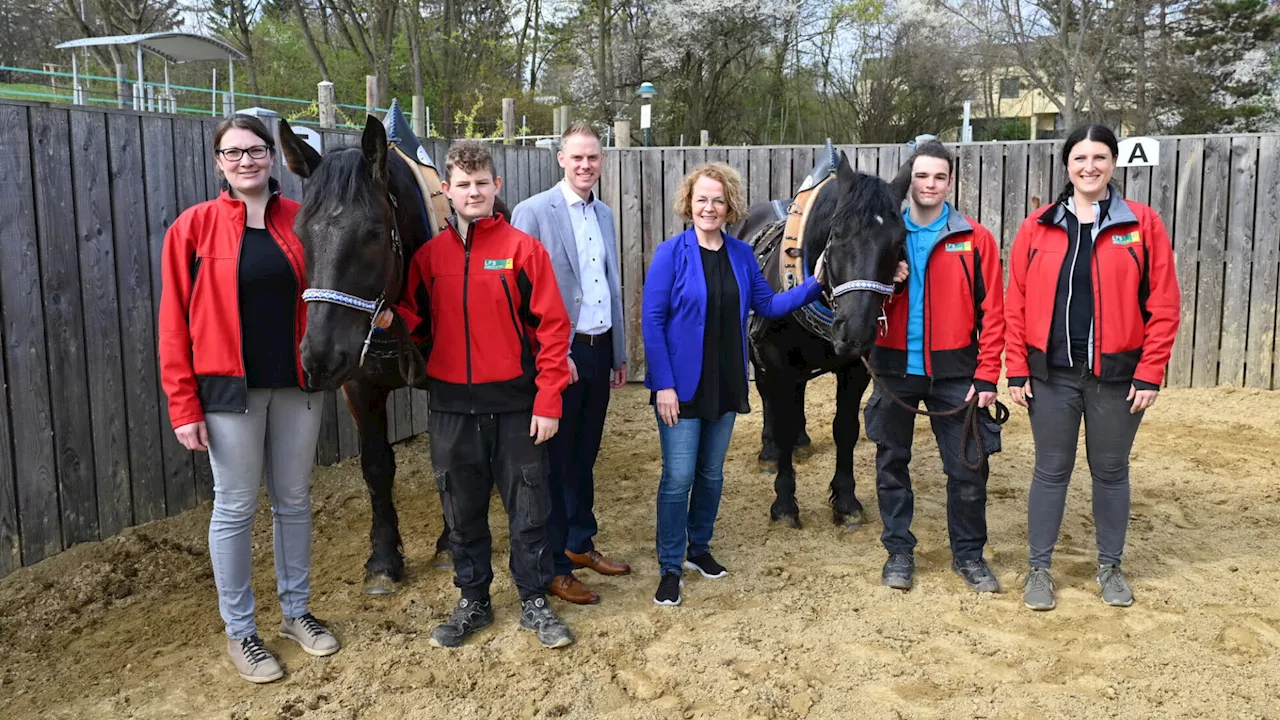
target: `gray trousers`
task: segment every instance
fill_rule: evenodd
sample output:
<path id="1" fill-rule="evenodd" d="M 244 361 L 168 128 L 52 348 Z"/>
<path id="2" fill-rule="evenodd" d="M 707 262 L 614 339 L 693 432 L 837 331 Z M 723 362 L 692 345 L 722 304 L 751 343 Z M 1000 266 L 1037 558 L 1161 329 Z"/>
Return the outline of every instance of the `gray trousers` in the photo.
<path id="1" fill-rule="evenodd" d="M 1130 388 L 1129 382 L 1102 382 L 1082 369 L 1051 368 L 1047 380 L 1030 380 L 1033 396 L 1028 402 L 1030 422 L 1035 444 L 1035 466 L 1028 507 L 1029 562 L 1032 568 L 1050 568 L 1065 509 L 1068 485 L 1075 464 L 1080 426 L 1083 416 L 1087 458 L 1092 478 L 1092 505 L 1099 565 L 1119 565 L 1123 554 L 1130 511 L 1129 456 L 1143 413 L 1130 414 L 1131 402 L 1126 399 Z"/>
<path id="2" fill-rule="evenodd" d="M 259 489 L 265 477 L 273 518 L 274 557 L 279 600 L 285 617 L 296 618 L 309 611 L 312 521 L 310 495 L 310 481 L 322 415 L 322 396 L 292 389 L 250 389 L 247 413 L 208 412 L 205 419 L 209 437 L 209 450 L 214 482 L 214 504 L 209 531 L 209 544 L 221 615 L 229 638 L 240 639 L 256 633 L 255 602 L 251 584 L 252 556 L 252 525 L 258 505 Z"/>

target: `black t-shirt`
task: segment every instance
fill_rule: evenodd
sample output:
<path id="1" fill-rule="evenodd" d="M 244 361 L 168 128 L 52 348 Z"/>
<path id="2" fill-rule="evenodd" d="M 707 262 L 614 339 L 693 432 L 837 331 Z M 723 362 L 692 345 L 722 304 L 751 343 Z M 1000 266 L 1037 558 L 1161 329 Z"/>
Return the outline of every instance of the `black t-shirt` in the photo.
<path id="1" fill-rule="evenodd" d="M 251 388 L 282 388 L 299 386 L 296 365 L 296 346 L 300 339 L 295 336 L 295 313 L 299 292 L 293 268 L 280 247 L 265 228 L 246 228 L 242 241 L 239 264 L 239 297 L 242 339 L 247 385 Z"/>
<path id="2" fill-rule="evenodd" d="M 717 420 L 727 412 L 749 413 L 746 375 L 742 350 L 742 332 L 739 314 L 740 292 L 726 248 L 722 246 L 719 250 L 713 251 L 699 247 L 707 292 L 707 312 L 704 333 L 702 367 L 698 388 L 690 401 L 680 404 L 680 416 L 711 421 Z"/>
<path id="3" fill-rule="evenodd" d="M 1080 223 L 1071 212 L 1066 212 L 1067 249 L 1059 277 L 1047 351 L 1047 360 L 1051 367 L 1069 367 L 1089 364 L 1090 356 L 1090 340 L 1094 311 L 1092 280 L 1093 262 L 1093 223 Z M 1099 222 L 1109 208 L 1106 200 L 1099 204 Z"/>

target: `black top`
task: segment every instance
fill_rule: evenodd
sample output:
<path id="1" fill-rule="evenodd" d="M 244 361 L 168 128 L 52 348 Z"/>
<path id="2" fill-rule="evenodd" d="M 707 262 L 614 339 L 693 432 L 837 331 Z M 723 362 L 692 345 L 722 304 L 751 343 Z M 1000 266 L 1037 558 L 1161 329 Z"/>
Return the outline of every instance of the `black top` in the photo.
<path id="1" fill-rule="evenodd" d="M 280 247 L 266 229 L 246 228 L 242 241 L 239 265 L 239 296 L 242 338 L 247 384 L 251 388 L 274 388 L 299 387 L 296 365 L 296 347 L 301 338 L 295 337 L 296 307 L 299 291 L 293 268 Z"/>
<path id="2" fill-rule="evenodd" d="M 749 413 L 747 381 L 742 350 L 742 332 L 739 315 L 740 293 L 726 247 L 715 251 L 700 248 L 707 294 L 707 312 L 704 333 L 702 368 L 697 389 L 691 400 L 680 404 L 680 417 L 715 421 L 728 412 Z"/>
<path id="3" fill-rule="evenodd" d="M 1093 260 L 1093 223 L 1080 223 L 1074 214 L 1069 211 L 1065 213 L 1067 227 L 1067 250 L 1059 276 L 1047 352 L 1048 364 L 1052 367 L 1088 366 L 1090 359 L 1090 334 L 1093 326 L 1094 306 L 1092 282 Z M 1097 222 L 1101 222 L 1108 212 L 1109 198 L 1099 203 Z"/>

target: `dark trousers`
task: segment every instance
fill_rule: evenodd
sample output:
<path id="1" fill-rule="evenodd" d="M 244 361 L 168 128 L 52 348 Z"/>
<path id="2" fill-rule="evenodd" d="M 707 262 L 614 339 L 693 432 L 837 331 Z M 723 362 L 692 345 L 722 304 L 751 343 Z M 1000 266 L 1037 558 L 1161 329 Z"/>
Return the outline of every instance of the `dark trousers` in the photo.
<path id="1" fill-rule="evenodd" d="M 552 561 L 547 547 L 546 524 L 551 504 L 545 451 L 530 438 L 531 411 L 475 415 L 432 411 L 428 417 L 432 459 L 445 517 L 450 528 L 449 539 L 455 573 L 454 582 L 465 598 L 476 600 L 488 599 L 493 573 L 491 562 L 492 540 L 488 523 L 489 497 L 495 485 L 509 517 L 510 569 L 522 600 L 545 594 L 552 580 Z"/>
<path id="2" fill-rule="evenodd" d="M 1065 510 L 1068 485 L 1076 459 L 1080 426 L 1083 417 L 1087 458 L 1092 478 L 1092 506 L 1099 565 L 1120 565 L 1126 538 L 1130 508 L 1129 456 L 1143 413 L 1131 414 L 1128 398 L 1129 382 L 1101 382 L 1086 369 L 1051 368 L 1047 380 L 1030 380 L 1032 396 L 1028 401 L 1030 422 L 1035 444 L 1035 465 L 1028 507 L 1029 562 L 1032 567 L 1049 569 Z"/>
<path id="3" fill-rule="evenodd" d="M 611 339 L 607 337 L 593 345 L 575 341 L 572 346 L 572 354 L 580 379 L 569 386 L 562 395 L 563 408 L 558 432 L 548 443 L 551 470 L 552 510 L 548 526 L 548 539 L 557 575 L 568 574 L 574 568 L 564 552 L 585 553 L 594 549 L 593 540 L 598 528 L 594 512 L 594 467 L 600 447 L 609 400 L 613 353 Z"/>
<path id="4" fill-rule="evenodd" d="M 910 528 L 914 512 L 914 498 L 909 469 L 916 416 L 894 403 L 877 384 L 865 411 L 866 436 L 877 444 L 876 460 L 878 504 L 883 525 L 882 542 L 888 553 L 912 554 L 917 541 Z M 977 471 L 967 469 L 959 456 L 964 414 L 930 418 L 947 480 L 947 517 L 950 546 L 954 558 L 961 561 L 981 558 L 987 540 L 986 503 L 989 468 L 985 456 Z M 959 379 L 933 380 L 924 376 L 911 375 L 906 377 L 880 377 L 879 381 L 908 406 L 917 407 L 922 402 L 929 411 L 946 411 L 963 405 L 972 381 Z M 984 413 L 980 417 L 983 430 L 982 442 L 988 455 L 999 451 L 999 426 Z M 971 442 L 970 453 L 976 453 L 976 443 Z"/>

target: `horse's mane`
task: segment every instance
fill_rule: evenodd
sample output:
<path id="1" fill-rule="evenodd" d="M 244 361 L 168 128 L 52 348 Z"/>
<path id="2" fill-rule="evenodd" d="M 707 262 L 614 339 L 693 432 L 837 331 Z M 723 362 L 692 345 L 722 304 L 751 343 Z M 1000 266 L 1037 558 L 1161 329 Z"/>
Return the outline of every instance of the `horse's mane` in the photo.
<path id="1" fill-rule="evenodd" d="M 804 241 L 806 254 L 813 262 L 826 246 L 833 227 L 844 227 L 856 230 L 871 224 L 876 216 L 886 219 L 897 216 L 900 211 L 900 203 L 895 196 L 890 185 L 877 177 L 856 171 L 852 193 L 841 199 L 838 181 L 830 182 L 822 188 L 811 212 L 811 223 L 807 226 Z"/>

